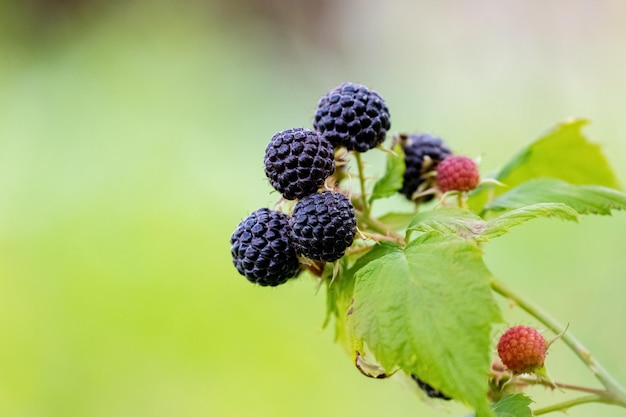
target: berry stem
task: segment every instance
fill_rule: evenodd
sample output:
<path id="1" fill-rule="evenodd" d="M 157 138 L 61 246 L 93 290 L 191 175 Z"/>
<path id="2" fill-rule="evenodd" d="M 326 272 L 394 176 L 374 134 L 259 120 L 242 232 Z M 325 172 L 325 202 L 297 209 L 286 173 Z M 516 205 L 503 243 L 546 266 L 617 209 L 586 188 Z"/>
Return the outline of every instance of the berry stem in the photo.
<path id="1" fill-rule="evenodd" d="M 603 396 L 597 395 L 587 395 L 563 402 L 546 407 L 538 409 L 533 411 L 533 416 L 537 416 L 549 413 L 558 411 L 563 412 L 572 407 L 579 405 L 591 403 L 602 403 L 613 404 L 614 402 L 609 398 Z"/>
<path id="2" fill-rule="evenodd" d="M 556 382 L 551 382 L 541 378 L 535 378 L 522 376 L 518 376 L 516 379 L 524 384 L 533 385 L 541 385 L 550 388 L 556 387 L 565 390 L 584 392 L 588 394 L 592 394 L 600 396 L 606 397 L 609 392 L 605 390 L 592 388 L 569 384 Z"/>
<path id="3" fill-rule="evenodd" d="M 396 238 L 392 236 L 385 235 L 360 231 L 361 235 L 362 235 L 366 238 L 372 240 L 376 242 L 385 241 L 398 242 L 397 238 Z"/>
<path id="4" fill-rule="evenodd" d="M 491 278 L 491 287 L 495 292 L 512 301 L 521 308 L 542 323 L 550 330 L 556 334 L 562 334 L 562 340 L 587 366 L 594 375 L 607 390 L 607 395 L 601 397 L 601 401 L 626 407 L 626 391 L 602 366 L 576 338 L 569 331 L 564 333 L 565 327 L 559 323 L 543 310 L 524 297 L 516 293 L 499 280 L 495 278 Z M 594 395 L 594 401 L 597 401 L 597 395 Z"/>
<path id="5" fill-rule="evenodd" d="M 365 184 L 365 180 L 364 165 L 361 156 L 359 152 L 354 152 L 354 154 L 357 164 L 359 176 L 359 180 L 361 191 L 361 197 L 363 208 L 364 215 L 369 218 L 370 212 L 370 207 L 368 202 Z"/>
<path id="6" fill-rule="evenodd" d="M 405 241 L 403 237 L 395 230 L 381 221 L 368 215 L 366 215 L 365 210 L 361 211 L 355 209 L 355 213 L 359 224 L 363 229 L 368 229 L 381 235 L 388 237 L 384 240 L 392 240 L 397 242 L 402 245 L 405 245 Z"/>
<path id="7" fill-rule="evenodd" d="M 458 207 L 464 209 L 468 209 L 468 207 L 465 198 L 464 193 L 460 192 L 458 192 L 457 197 L 457 201 Z"/>

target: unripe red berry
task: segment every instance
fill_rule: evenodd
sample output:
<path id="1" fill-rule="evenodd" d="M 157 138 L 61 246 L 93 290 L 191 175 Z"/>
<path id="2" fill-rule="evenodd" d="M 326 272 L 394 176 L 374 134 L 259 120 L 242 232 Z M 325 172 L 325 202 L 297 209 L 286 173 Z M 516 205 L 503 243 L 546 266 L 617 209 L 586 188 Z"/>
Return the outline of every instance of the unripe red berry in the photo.
<path id="1" fill-rule="evenodd" d="M 479 183 L 480 177 L 477 165 L 470 157 L 452 155 L 447 157 L 437 165 L 436 185 L 442 192 L 455 191 L 469 191 L 475 188 Z"/>
<path id="2" fill-rule="evenodd" d="M 531 372 L 543 366 L 547 350 L 547 344 L 545 339 L 538 330 L 530 327 L 520 325 L 509 328 L 500 338 L 497 347 L 499 356 L 505 366 L 514 373 L 526 373 Z"/>

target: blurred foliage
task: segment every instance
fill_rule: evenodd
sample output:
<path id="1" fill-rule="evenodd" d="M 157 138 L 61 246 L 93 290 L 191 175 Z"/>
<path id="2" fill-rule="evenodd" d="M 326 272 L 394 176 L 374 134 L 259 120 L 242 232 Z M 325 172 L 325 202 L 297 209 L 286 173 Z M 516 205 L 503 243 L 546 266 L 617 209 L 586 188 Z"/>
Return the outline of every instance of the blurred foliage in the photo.
<path id="1" fill-rule="evenodd" d="M 506 7 L 496 2 L 417 4 L 411 2 L 327 3 L 315 16 L 274 0 L 269 7 L 241 0 L 231 6 L 216 2 L 51 2 L 33 1 L 0 4 L 0 346 L 0 414 L 10 416 L 196 416 L 441 415 L 395 383 L 362 378 L 332 339 L 332 331 L 319 332 L 324 318 L 324 298 L 313 279 L 305 278 L 275 289 L 255 288 L 236 273 L 230 262 L 228 238 L 238 221 L 260 206 L 271 206 L 277 199 L 262 175 L 262 152 L 273 132 L 288 127 L 309 125 L 318 97 L 340 81 L 351 80 L 369 85 L 387 98 L 392 115 L 392 130 L 434 130 L 460 152 L 483 155 L 483 170 L 493 169 L 555 122 L 570 116 L 585 116 L 594 121 L 589 132 L 604 145 L 621 178 L 626 177 L 621 158 L 626 155 L 621 103 L 624 96 L 624 6 L 619 1 L 534 3 L 518 2 Z M 543 304 L 570 327 L 623 383 L 626 377 L 622 364 L 625 276 L 626 268 L 619 243 L 626 230 L 626 218 L 619 214 L 612 218 L 590 219 L 578 225 L 538 221 L 490 246 L 486 258 L 494 273 Z M 585 381 L 586 375 L 558 345 L 548 359 L 552 374 Z M 609 417 L 622 411 L 591 406 L 570 412 L 574 417 L 598 410 Z M 373 154 L 368 168 L 384 170 L 383 156 Z M 513 323 L 523 319 L 513 311 L 507 315 Z"/>

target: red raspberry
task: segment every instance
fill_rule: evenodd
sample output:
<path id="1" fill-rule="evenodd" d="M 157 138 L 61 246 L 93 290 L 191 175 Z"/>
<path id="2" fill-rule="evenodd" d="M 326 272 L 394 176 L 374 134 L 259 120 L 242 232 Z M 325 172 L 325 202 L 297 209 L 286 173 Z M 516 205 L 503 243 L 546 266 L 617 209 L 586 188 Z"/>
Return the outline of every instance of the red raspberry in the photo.
<path id="1" fill-rule="evenodd" d="M 478 185 L 480 178 L 478 169 L 475 163 L 471 158 L 464 156 L 456 156 L 452 155 L 447 157 L 437 165 L 437 170 L 436 183 L 438 188 L 443 192 L 452 191 L 469 191 L 473 189 Z"/>
<path id="2" fill-rule="evenodd" d="M 504 365 L 514 373 L 526 373 L 531 372 L 543 366 L 546 354 L 547 348 L 546 340 L 536 329 L 525 326 L 515 326 L 510 328 L 501 336 L 497 346 L 498 353 Z"/>

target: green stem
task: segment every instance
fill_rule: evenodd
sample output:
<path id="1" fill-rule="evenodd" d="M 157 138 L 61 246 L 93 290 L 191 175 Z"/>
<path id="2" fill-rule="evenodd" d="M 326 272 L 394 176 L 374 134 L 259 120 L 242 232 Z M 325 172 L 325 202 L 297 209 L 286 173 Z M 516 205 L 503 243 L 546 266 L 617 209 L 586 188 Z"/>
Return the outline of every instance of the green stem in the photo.
<path id="1" fill-rule="evenodd" d="M 461 193 L 458 193 L 457 196 L 457 204 L 459 208 L 465 208 L 463 203 L 463 199 Z"/>
<path id="2" fill-rule="evenodd" d="M 358 169 L 360 186 L 361 190 L 361 196 L 363 208 L 364 215 L 369 218 L 370 212 L 370 208 L 369 204 L 367 200 L 367 196 L 365 184 L 364 165 L 359 152 L 354 152 L 354 154 L 357 164 Z"/>
<path id="3" fill-rule="evenodd" d="M 394 240 L 398 242 L 399 244 L 404 245 L 405 241 L 402 235 L 401 235 L 395 230 L 387 225 L 383 222 L 375 218 L 370 217 L 364 213 L 366 211 L 361 211 L 355 210 L 356 216 L 358 220 L 359 224 L 366 227 L 367 229 L 385 236 L 389 237 Z"/>
<path id="4" fill-rule="evenodd" d="M 546 407 L 538 409 L 533 411 L 533 416 L 537 416 L 545 414 L 552 412 L 560 411 L 562 412 L 574 406 L 590 403 L 612 403 L 612 401 L 604 396 L 594 395 L 589 395 L 587 396 L 583 396 Z"/>
<path id="5" fill-rule="evenodd" d="M 600 396 L 606 397 L 608 393 L 606 390 L 598 389 L 563 383 L 546 381 L 547 380 L 520 376 L 516 378 L 524 384 L 536 385 L 540 385 L 544 386 L 548 388 L 552 388 L 556 387 L 565 390 L 569 390 L 583 392 Z"/>
<path id="6" fill-rule="evenodd" d="M 497 293 L 515 302 L 518 306 L 538 320 L 556 334 L 560 334 L 563 341 L 587 366 L 595 376 L 608 391 L 606 396 L 602 396 L 603 402 L 606 402 L 626 407 L 626 391 L 602 366 L 572 334 L 563 326 L 555 320 L 539 307 L 535 305 L 527 299 L 511 290 L 504 283 L 492 277 L 491 284 L 492 289 Z"/>

